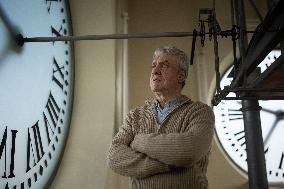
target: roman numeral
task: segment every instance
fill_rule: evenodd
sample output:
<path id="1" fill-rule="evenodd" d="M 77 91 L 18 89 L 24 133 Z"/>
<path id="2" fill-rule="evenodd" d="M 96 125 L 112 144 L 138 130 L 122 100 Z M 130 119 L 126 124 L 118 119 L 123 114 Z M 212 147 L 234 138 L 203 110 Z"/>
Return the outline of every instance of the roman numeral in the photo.
<path id="1" fill-rule="evenodd" d="M 59 29 L 60 30 L 56 30 L 53 26 L 51 26 L 51 30 L 52 34 L 56 36 L 57 37 L 61 36 L 60 32 L 61 32 L 63 28 L 62 29 L 62 25 Z"/>
<path id="2" fill-rule="evenodd" d="M 28 133 L 27 152 L 27 165 L 26 172 L 28 172 L 31 168 L 31 164 L 30 166 L 31 160 L 32 159 L 33 159 L 33 163 L 32 167 L 34 167 L 41 159 L 45 153 L 43 149 L 42 140 L 40 131 L 38 123 L 38 121 L 30 128 L 28 128 Z M 31 156 L 32 154 L 32 158 Z"/>
<path id="3" fill-rule="evenodd" d="M 43 111 L 43 115 L 45 127 L 47 136 L 48 144 L 50 144 L 51 140 L 51 138 L 54 134 L 55 126 L 51 126 L 51 125 L 48 120 L 44 112 Z"/>
<path id="4" fill-rule="evenodd" d="M 51 92 L 50 93 L 46 107 L 46 109 L 51 120 L 54 126 L 56 125 L 59 118 L 60 108 L 54 98 Z"/>
<path id="5" fill-rule="evenodd" d="M 55 65 L 55 69 L 53 69 L 53 76 L 52 80 L 63 90 L 64 82 L 64 73 L 63 75 L 64 66 L 60 67 L 59 66 L 55 58 L 53 58 L 53 64 Z M 56 74 L 57 73 L 59 74 Z"/>
<path id="6" fill-rule="evenodd" d="M 284 153 L 282 153 L 280 160 L 279 167 L 277 168 L 282 169 L 283 160 L 284 156 Z"/>
<path id="7" fill-rule="evenodd" d="M 50 13 L 50 11 L 52 2 L 58 2 L 58 0 L 46 0 L 47 5 L 48 4 L 47 8 L 49 15 Z"/>
<path id="8" fill-rule="evenodd" d="M 245 134 L 244 130 L 241 131 L 234 134 L 239 142 L 243 139 L 245 139 L 245 138 Z M 245 143 L 245 140 L 244 140 L 243 144 L 242 142 L 241 145 L 242 147 Z"/>
<path id="9" fill-rule="evenodd" d="M 63 28 L 61 25 L 60 27 L 57 31 L 52 25 L 51 27 L 51 31 L 52 35 L 55 35 L 57 37 L 63 36 L 59 33 L 62 32 Z M 55 43 L 55 41 L 53 41 L 53 46 Z"/>
<path id="10" fill-rule="evenodd" d="M 4 172 L 2 178 L 11 178 L 15 177 L 14 170 L 14 165 L 15 149 L 15 145 L 16 135 L 18 131 L 16 130 L 10 130 L 11 134 L 11 140 L 8 140 L 8 134 L 7 125 L 3 135 L 0 146 L 0 160 L 1 160 L 3 156 L 3 151 L 4 153 Z M 10 173 L 8 177 L 7 176 L 7 156 L 9 157 L 7 153 L 7 141 L 12 144 L 10 154 Z M 5 153 L 4 151 L 5 148 Z"/>
<path id="11" fill-rule="evenodd" d="M 43 116 L 46 132 L 47 136 L 48 144 L 51 142 L 51 138 L 54 134 L 54 132 L 56 128 L 57 123 L 59 118 L 60 108 L 54 98 L 51 92 L 50 93 L 49 98 L 46 107 L 46 112 L 47 113 L 43 112 Z"/>
<path id="12" fill-rule="evenodd" d="M 42 158 L 43 157 L 45 153 L 42 141 L 44 134 L 42 134 L 39 125 L 39 121 L 37 121 L 32 127 L 28 128 L 28 132 L 27 153 L 27 165 L 26 172 L 30 171 L 32 167 L 36 166 Z M 50 92 L 48 100 L 43 113 L 43 121 L 45 126 L 43 131 L 46 131 L 46 135 L 48 143 L 49 145 L 51 141 L 51 138 L 54 134 L 55 129 L 59 118 L 60 108 L 55 100 L 55 99 L 51 92 Z"/>
<path id="13" fill-rule="evenodd" d="M 228 116 L 230 121 L 239 120 L 239 119 L 243 119 L 243 115 L 241 111 L 238 109 L 228 109 Z"/>

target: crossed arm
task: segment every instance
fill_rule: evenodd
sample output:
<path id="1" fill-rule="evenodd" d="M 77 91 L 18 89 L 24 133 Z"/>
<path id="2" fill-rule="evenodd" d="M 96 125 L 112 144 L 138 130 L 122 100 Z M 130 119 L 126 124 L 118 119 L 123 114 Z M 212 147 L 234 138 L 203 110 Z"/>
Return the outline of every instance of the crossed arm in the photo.
<path id="1" fill-rule="evenodd" d="M 130 124 L 128 119 L 125 125 L 122 126 L 119 131 L 114 138 L 111 145 L 108 156 L 108 163 L 109 167 L 119 174 L 131 177 L 142 178 L 146 177 L 160 173 L 170 171 L 168 165 L 152 158 L 141 152 L 134 150 L 130 145 L 134 138 Z"/>
<path id="2" fill-rule="evenodd" d="M 189 122 L 188 123 L 186 131 L 182 133 L 175 133 L 161 134 L 157 133 L 145 134 L 140 134 L 136 135 L 132 143 L 131 142 L 131 147 L 135 150 L 145 154 L 150 157 L 158 160 L 168 165 L 171 165 L 177 167 L 186 167 L 192 165 L 199 160 L 204 156 L 210 151 L 213 136 L 214 120 L 214 114 L 208 106 L 204 106 L 192 114 Z"/>
<path id="3" fill-rule="evenodd" d="M 185 167 L 190 166 L 199 160 L 209 152 L 213 135 L 214 116 L 211 110 L 206 107 L 195 112 L 189 123 L 186 131 L 182 133 L 175 133 L 161 134 L 157 133 L 145 134 L 138 134 L 134 136 L 129 125 L 127 124 L 123 126 L 113 140 L 108 158 L 109 158 L 109 164 L 112 169 L 118 173 L 126 176 L 142 178 L 164 172 L 170 171 L 170 167 Z"/>

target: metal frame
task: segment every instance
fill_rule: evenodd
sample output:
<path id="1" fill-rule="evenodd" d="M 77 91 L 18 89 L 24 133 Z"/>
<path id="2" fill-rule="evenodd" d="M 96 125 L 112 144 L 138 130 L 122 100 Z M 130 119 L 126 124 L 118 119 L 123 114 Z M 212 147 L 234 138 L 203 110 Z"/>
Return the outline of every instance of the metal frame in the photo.
<path id="1" fill-rule="evenodd" d="M 212 102 L 213 105 L 217 105 L 221 100 L 226 98 L 230 90 L 240 87 L 253 89 L 252 81 L 248 79 L 253 73 L 260 62 L 266 57 L 268 53 L 279 45 L 281 41 L 284 37 L 284 1 L 279 1 L 277 5 L 269 12 L 262 23 L 257 29 L 250 43 L 247 48 L 241 49 L 240 47 L 240 54 L 242 60 L 234 64 L 235 66 L 233 76 L 233 80 L 230 86 L 228 86 L 229 90 L 222 90 L 216 94 Z M 275 61 L 279 64 L 283 64 L 283 54 Z M 240 32 L 240 40 L 245 40 L 244 36 L 242 35 L 242 31 L 246 31 L 241 29 Z M 259 76 L 265 78 L 265 75 L 268 73 L 266 72 Z M 237 12 L 235 14 L 239 15 L 241 13 Z M 239 19 L 244 21 L 244 17 Z M 271 100 L 275 99 L 271 95 Z M 238 93 L 236 98 L 240 97 Z M 268 71 L 273 72 L 273 69 Z M 283 90 L 278 91 L 283 93 Z M 278 95 L 277 99 L 281 98 Z M 255 97 L 257 100 L 258 98 L 256 95 Z M 283 94 L 283 100 L 284 98 L 284 92 Z M 239 11 L 240 9 L 235 10 Z"/>
<path id="2" fill-rule="evenodd" d="M 249 187 L 251 189 L 268 189 L 268 184 L 264 153 L 264 149 L 261 129 L 260 110 L 261 108 L 258 103 L 258 100 L 263 99 L 269 100 L 284 99 L 284 83 L 280 86 L 273 86 L 269 88 L 257 88 L 257 84 L 265 80 L 270 74 L 274 74 L 279 66 L 284 64 L 284 54 L 283 56 L 284 42 L 284 1 L 279 1 L 268 14 L 257 29 L 248 46 L 246 34 L 246 24 L 244 10 L 243 0 L 231 0 L 232 8 L 232 23 L 234 26 L 235 20 L 240 30 L 239 46 L 240 56 L 240 60 L 236 61 L 236 45 L 233 40 L 234 60 L 234 68 L 231 74 L 233 77 L 233 82 L 222 90 L 218 90 L 212 101 L 212 105 L 217 105 L 222 100 L 242 100 L 242 107 L 246 141 L 246 146 L 248 167 Z M 283 54 L 262 74 L 258 73 L 257 67 L 270 51 L 271 52 L 279 43 Z M 255 10 L 260 20 L 263 20 L 255 5 L 253 0 L 249 0 Z M 230 92 L 236 92 L 236 97 L 227 97 Z M 274 96 L 269 95 L 268 92 L 280 92 Z M 282 66 L 282 74 L 284 78 L 284 70 Z M 259 75 L 257 79 L 253 79 L 255 75 Z M 216 75 L 219 74 L 219 70 L 216 70 Z M 257 96 L 255 93 L 262 94 Z M 250 92 L 254 92 L 253 96 Z"/>

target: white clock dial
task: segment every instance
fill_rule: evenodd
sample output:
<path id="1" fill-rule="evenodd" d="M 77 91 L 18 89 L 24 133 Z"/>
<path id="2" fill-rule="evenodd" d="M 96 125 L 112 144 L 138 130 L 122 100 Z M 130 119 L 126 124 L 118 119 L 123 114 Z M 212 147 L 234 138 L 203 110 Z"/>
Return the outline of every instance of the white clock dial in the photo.
<path id="1" fill-rule="evenodd" d="M 72 45 L 68 42 L 26 43 L 22 46 L 17 45 L 14 38 L 10 33 L 20 34 L 25 37 L 30 37 L 72 35 L 69 14 L 69 3 L 61 0 L 39 0 L 35 1 L 27 0 L 0 0 L 1 11 L 0 26 L 0 137 L 0 188 L 44 188 L 50 182 L 54 175 L 60 160 L 65 144 L 69 128 L 73 96 L 73 85 L 74 73 Z"/>
<path id="2" fill-rule="evenodd" d="M 284 182 L 284 138 L 281 133 L 284 133 L 284 104 L 283 100 L 260 100 L 259 105 L 263 108 L 260 112 L 262 132 L 264 143 L 264 147 L 268 179 L 269 182 Z M 217 138 L 219 143 L 226 155 L 234 165 L 245 173 L 247 173 L 247 160 L 246 151 L 245 136 L 242 111 L 240 110 L 241 106 L 241 101 L 229 100 L 222 100 L 219 105 L 214 107 L 214 111 L 216 119 L 216 125 L 215 129 Z M 278 50 L 273 50 L 263 61 L 259 66 L 262 72 L 269 67 L 274 60 L 280 56 L 281 52 Z M 232 65 L 223 76 L 221 80 L 221 88 L 230 84 L 233 78 L 227 78 L 232 68 Z M 229 93 L 229 97 L 235 97 L 235 93 Z"/>

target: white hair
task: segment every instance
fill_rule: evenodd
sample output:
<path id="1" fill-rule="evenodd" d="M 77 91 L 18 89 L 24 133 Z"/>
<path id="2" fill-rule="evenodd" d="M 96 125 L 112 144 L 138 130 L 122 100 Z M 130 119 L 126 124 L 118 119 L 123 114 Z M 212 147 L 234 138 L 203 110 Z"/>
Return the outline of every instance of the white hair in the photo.
<path id="1" fill-rule="evenodd" d="M 157 48 L 154 52 L 153 59 L 154 59 L 158 56 L 163 53 L 174 55 L 175 55 L 177 60 L 177 64 L 179 65 L 180 69 L 184 70 L 186 74 L 186 78 L 188 76 L 189 66 L 190 59 L 189 58 L 185 52 L 179 49 L 174 46 L 168 45 Z M 185 85 L 185 81 L 182 85 L 184 86 Z"/>

